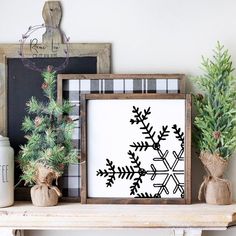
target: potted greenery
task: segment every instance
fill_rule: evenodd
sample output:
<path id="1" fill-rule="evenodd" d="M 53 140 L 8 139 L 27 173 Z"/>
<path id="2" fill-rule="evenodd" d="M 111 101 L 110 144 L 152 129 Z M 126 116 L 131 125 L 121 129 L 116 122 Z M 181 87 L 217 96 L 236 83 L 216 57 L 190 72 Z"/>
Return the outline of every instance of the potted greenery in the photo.
<path id="1" fill-rule="evenodd" d="M 195 135 L 197 146 L 200 151 L 200 158 L 207 172 L 207 174 L 199 190 L 199 200 L 204 196 L 207 203 L 212 204 L 231 204 L 232 200 L 232 191 L 230 182 L 222 177 L 228 165 L 229 159 L 231 158 L 236 146 L 236 79 L 232 74 L 233 70 L 231 57 L 226 49 L 218 42 L 212 59 L 204 58 L 202 63 L 204 75 L 195 78 L 196 83 L 203 94 L 198 94 L 194 96 L 194 101 L 196 109 L 196 116 L 194 122 L 196 130 Z"/>
<path id="2" fill-rule="evenodd" d="M 74 127 L 74 122 L 67 116 L 72 108 L 71 104 L 66 101 L 62 104 L 58 104 L 55 99 L 56 83 L 56 75 L 55 71 L 52 71 L 52 67 L 48 66 L 46 71 L 42 73 L 44 81 L 42 88 L 44 93 L 47 98 L 48 102 L 44 103 L 37 101 L 33 96 L 31 99 L 26 105 L 29 116 L 25 117 L 22 126 L 23 129 L 26 134 L 27 144 L 21 147 L 21 150 L 19 156 L 19 162 L 23 173 L 21 179 L 25 181 L 26 184 L 34 185 L 31 189 L 31 196 L 33 204 L 37 206 L 50 206 L 57 205 L 59 196 L 61 196 L 61 192 L 56 186 L 52 186 L 53 182 L 59 178 L 62 174 L 65 166 L 72 163 L 77 163 L 77 154 L 72 145 L 72 134 Z"/>

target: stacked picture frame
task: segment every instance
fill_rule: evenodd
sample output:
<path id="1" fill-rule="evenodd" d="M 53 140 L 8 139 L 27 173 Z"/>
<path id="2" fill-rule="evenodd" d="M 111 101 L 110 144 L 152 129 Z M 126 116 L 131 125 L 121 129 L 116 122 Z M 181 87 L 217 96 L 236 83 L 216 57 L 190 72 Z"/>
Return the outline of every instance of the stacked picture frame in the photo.
<path id="1" fill-rule="evenodd" d="M 76 120 L 76 127 L 73 138 L 75 147 L 81 154 L 81 164 L 77 165 L 73 165 L 69 167 L 63 178 L 63 187 L 66 191 L 68 197 L 75 200 L 80 200 L 84 203 L 187 203 L 191 203 L 191 162 L 190 158 L 191 154 L 191 134 L 191 97 L 185 95 L 185 76 L 182 74 L 96 74 L 92 75 L 88 74 L 72 74 L 68 75 L 58 74 L 58 101 L 68 100 L 74 104 L 74 109 L 71 115 L 72 119 Z M 171 128 L 176 139 L 182 148 L 177 154 L 177 150 L 168 150 L 169 156 L 172 155 L 170 162 L 162 159 L 162 165 L 166 165 L 166 170 L 156 170 L 152 177 L 154 180 L 158 175 L 162 177 L 162 183 L 147 183 L 151 186 L 155 186 L 156 191 L 148 192 L 149 191 L 140 192 L 136 191 L 136 194 L 129 194 L 119 195 L 120 190 L 115 187 L 115 183 L 110 185 L 103 177 L 110 177 L 121 180 L 123 185 L 126 181 L 122 180 L 127 178 L 129 183 L 134 183 L 137 178 L 137 173 L 129 173 L 125 170 L 112 177 L 109 172 L 109 169 L 104 168 L 112 162 L 100 154 L 106 149 L 105 143 L 115 138 L 109 132 L 108 126 L 102 126 L 102 120 L 108 125 L 109 114 L 123 114 L 120 117 L 126 117 L 124 111 L 117 109 L 110 113 L 106 105 L 102 110 L 96 114 L 91 111 L 87 112 L 90 102 L 105 102 L 109 101 L 109 104 L 119 101 L 125 101 L 121 107 L 127 105 L 127 101 L 138 102 L 146 100 L 159 103 L 164 101 L 173 103 L 170 108 L 176 106 L 173 104 L 183 103 L 180 107 L 182 116 L 182 131 L 178 134 L 184 137 L 181 143 L 176 136 L 179 128 L 173 129 L 174 123 L 167 129 L 169 134 Z M 90 140 L 103 140 L 104 146 L 100 145 L 100 149 L 90 144 L 96 142 Z M 178 117 L 178 109 L 176 114 L 167 112 L 165 116 L 169 116 L 175 119 Z M 149 152 L 149 160 L 154 159 L 158 162 L 150 164 L 150 167 L 155 167 L 156 163 L 161 163 L 161 161 L 151 157 Z M 97 127 L 103 127 L 103 130 L 89 130 L 94 126 L 93 122 L 95 122 Z M 126 165 L 117 167 L 118 168 L 133 168 L 127 162 Z M 145 136 L 143 141 L 136 141 L 140 144 L 143 143 L 150 146 L 147 142 Z M 122 130 L 122 124 L 115 123 L 118 129 Z M 103 119 L 100 120 L 95 117 L 99 114 L 102 114 Z M 146 169 L 146 177 L 151 175 L 150 170 Z M 107 140 L 100 136 L 102 133 L 109 137 Z M 128 184 L 126 190 L 130 189 L 134 185 Z M 137 147 L 133 149 L 139 152 L 141 147 Z M 97 185 L 104 188 L 99 188 L 97 192 L 95 190 Z M 164 111 L 168 111 L 168 106 L 166 103 Z M 156 136 L 164 130 L 158 130 Z M 167 159 L 167 155 L 158 158 Z M 180 182 L 176 176 L 182 176 Z M 113 152 L 117 153 L 118 149 L 114 148 Z M 91 154 L 92 150 L 96 150 L 95 154 Z M 107 193 L 112 189 L 111 194 L 101 194 Z M 123 152 L 123 158 L 128 155 Z M 94 164 L 89 164 L 92 159 Z M 127 130 L 126 136 L 130 136 Z M 121 143 L 117 139 L 115 143 Z M 136 190 L 142 188 L 140 185 Z M 143 147 L 143 149 L 148 149 L 148 147 Z M 92 165 L 95 169 L 90 169 Z M 120 133 L 120 138 L 122 141 L 122 137 Z M 173 138 L 170 137 L 173 143 Z M 154 111 L 159 107 L 157 106 Z"/>
<path id="2" fill-rule="evenodd" d="M 2 135 L 9 137 L 11 145 L 14 149 L 16 157 L 18 154 L 19 146 L 25 143 L 24 133 L 21 129 L 21 125 L 24 117 L 26 115 L 25 104 L 32 96 L 43 99 L 42 91 L 39 89 L 43 81 L 40 72 L 32 70 L 26 67 L 22 61 L 22 57 L 19 54 L 20 44 L 0 44 L 0 131 Z M 69 46 L 69 65 L 60 73 L 110 73 L 111 65 L 111 43 L 71 43 Z M 59 48 L 56 55 L 52 57 L 46 57 L 42 55 L 35 58 L 30 48 L 30 44 L 25 44 L 25 57 L 27 58 L 37 65 L 43 66 L 59 64 L 65 60 L 64 44 L 57 44 L 58 48 Z M 15 189 L 15 200 L 30 200 L 30 188 L 23 185 L 18 185 Z M 21 173 L 19 168 L 19 164 L 16 161 L 15 168 L 15 183 L 18 184 Z M 45 49 L 44 53 L 50 55 L 50 49 Z M 63 194 L 66 196 L 66 200 L 69 201 L 67 194 Z"/>

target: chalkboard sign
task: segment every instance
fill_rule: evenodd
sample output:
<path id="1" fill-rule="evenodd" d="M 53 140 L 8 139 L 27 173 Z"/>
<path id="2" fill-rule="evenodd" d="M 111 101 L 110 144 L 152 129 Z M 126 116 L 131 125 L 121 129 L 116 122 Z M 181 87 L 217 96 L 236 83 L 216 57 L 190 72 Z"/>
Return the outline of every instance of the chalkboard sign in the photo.
<path id="1" fill-rule="evenodd" d="M 0 44 L 0 134 L 4 136 L 9 136 L 12 147 L 15 149 L 15 155 L 17 155 L 20 145 L 25 143 L 24 134 L 21 129 L 22 122 L 26 113 L 26 107 L 25 103 L 33 96 L 42 101 L 46 101 L 43 96 L 41 87 L 43 79 L 39 72 L 29 69 L 23 65 L 19 52 L 20 44 Z M 110 66 L 111 44 L 107 43 L 82 43 L 84 44 L 70 43 L 69 62 L 66 68 L 58 72 L 67 74 L 82 73 L 110 73 Z M 56 67 L 60 66 L 65 60 L 65 54 L 63 50 L 58 50 L 56 55 L 48 57 L 44 55 L 34 58 L 29 45 L 25 45 L 25 50 L 24 55 L 37 65 L 40 68 L 46 68 L 48 64 Z M 15 193 L 15 200 L 25 200 L 29 199 L 29 188 L 17 187 Z M 15 183 L 18 183 L 20 171 L 16 163 L 15 179 Z M 64 48 L 63 44 L 59 47 L 60 49 Z"/>
<path id="2" fill-rule="evenodd" d="M 8 134 L 11 144 L 15 151 L 15 153 L 18 153 L 20 145 L 24 144 L 27 141 L 24 138 L 24 133 L 21 129 L 22 125 L 22 121 L 27 114 L 26 109 L 26 102 L 33 96 L 42 101 L 46 101 L 41 88 L 43 81 L 41 74 L 37 71 L 31 70 L 24 66 L 20 58 L 7 58 L 8 78 L 7 106 L 8 128 L 7 126 Z M 76 74 L 86 73 L 93 74 L 97 73 L 97 57 L 73 57 L 69 58 L 69 62 L 68 66 L 59 72 L 67 74 L 71 73 Z M 45 68 L 49 65 L 54 65 L 54 66 L 62 64 L 66 58 L 35 58 L 31 59 L 35 64 L 40 65 L 41 68 Z"/>

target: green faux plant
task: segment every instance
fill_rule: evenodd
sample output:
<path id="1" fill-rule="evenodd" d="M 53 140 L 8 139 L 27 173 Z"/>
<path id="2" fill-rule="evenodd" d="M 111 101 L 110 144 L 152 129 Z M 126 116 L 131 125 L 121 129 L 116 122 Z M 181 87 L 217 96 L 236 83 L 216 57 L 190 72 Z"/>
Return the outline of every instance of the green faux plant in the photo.
<path id="1" fill-rule="evenodd" d="M 19 156 L 19 160 L 20 166 L 23 172 L 21 179 L 25 181 L 25 183 L 31 185 L 36 183 L 37 179 L 36 173 L 39 166 L 43 166 L 55 172 L 56 176 L 60 176 L 63 172 L 65 166 L 72 163 L 78 163 L 77 153 L 73 147 L 72 142 L 72 134 L 74 127 L 74 123 L 68 116 L 73 106 L 67 101 L 62 104 L 58 104 L 55 97 L 56 87 L 56 74 L 49 65 L 47 69 L 42 74 L 44 81 L 42 85 L 42 89 L 47 99 L 46 103 L 39 102 L 36 98 L 32 97 L 26 105 L 29 116 L 26 116 L 21 127 L 26 134 L 25 137 L 27 140 L 27 144 L 21 146 L 21 150 Z"/>
<path id="2" fill-rule="evenodd" d="M 231 157 L 236 147 L 236 78 L 232 75 L 233 69 L 231 57 L 226 49 L 218 42 L 215 50 L 213 50 L 213 58 L 211 59 L 202 57 L 202 65 L 204 74 L 194 79 L 202 94 L 194 95 L 194 102 L 196 109 L 196 115 L 194 123 L 196 129 L 195 134 L 197 145 L 200 151 L 207 152 L 218 155 L 227 160 Z"/>

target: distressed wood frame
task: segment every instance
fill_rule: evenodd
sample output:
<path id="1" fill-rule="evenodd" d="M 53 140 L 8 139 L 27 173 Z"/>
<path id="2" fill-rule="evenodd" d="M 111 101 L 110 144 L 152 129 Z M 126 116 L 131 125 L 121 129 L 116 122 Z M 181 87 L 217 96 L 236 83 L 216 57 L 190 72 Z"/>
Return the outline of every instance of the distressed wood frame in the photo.
<path id="1" fill-rule="evenodd" d="M 8 121 L 7 112 L 8 104 L 7 100 L 8 90 L 8 69 L 7 62 L 8 58 L 22 58 L 19 54 L 20 44 L 0 44 L 0 134 L 7 137 L 8 129 L 7 131 Z M 75 43 L 73 44 L 69 44 L 69 57 L 97 57 L 97 73 L 109 73 L 111 66 L 111 43 Z M 29 192 L 29 188 L 24 187 L 20 187 L 15 189 L 15 196 L 16 200 L 29 200 L 30 197 Z M 65 57 L 65 53 L 63 49 L 65 44 L 61 44 L 57 53 L 58 54 L 52 58 L 58 58 Z M 25 45 L 24 56 L 26 58 L 33 58 L 29 45 Z M 48 49 L 49 56 L 52 50 Z M 43 52 L 47 55 L 47 50 Z M 37 58 L 45 58 L 42 54 L 42 57 Z"/>
<path id="2" fill-rule="evenodd" d="M 179 93 L 184 95 L 185 91 L 185 75 L 183 74 L 58 74 L 57 77 L 57 100 L 61 105 L 63 102 L 63 81 L 76 80 L 116 80 L 122 79 L 126 80 L 131 79 L 135 80 L 144 79 L 161 79 L 159 80 L 165 79 L 172 80 L 170 79 L 178 80 L 179 84 Z"/>
<path id="3" fill-rule="evenodd" d="M 20 48 L 20 44 L 0 44 L 0 133 L 3 135 L 7 135 L 7 94 L 8 84 L 7 86 L 8 77 L 7 58 L 21 58 L 18 52 Z M 94 43 L 76 44 L 69 44 L 69 57 L 97 57 L 97 73 L 109 73 L 111 65 L 110 66 L 111 50 L 111 44 L 107 43 Z M 65 54 L 63 50 L 59 50 L 55 58 L 60 57 L 65 57 Z M 29 58 L 33 57 L 31 52 L 28 49 L 25 53 L 25 57 Z M 26 44 L 26 49 L 30 48 Z M 48 55 L 52 52 L 49 50 Z M 62 49 L 64 47 L 59 47 Z M 43 59 L 44 57 L 40 57 Z"/>
<path id="4" fill-rule="evenodd" d="M 167 80 L 165 79 L 172 80 L 178 80 L 179 93 L 185 93 L 185 75 L 183 74 L 58 74 L 57 85 L 57 99 L 60 104 L 62 104 L 63 100 L 63 90 L 64 82 L 70 81 L 70 80 L 74 81 L 87 80 L 113 80 L 111 81 L 123 79 L 124 80 L 136 80 L 145 79 L 150 80 L 148 79 Z M 80 201 L 81 197 L 64 197 L 65 201 Z"/>
<path id="5" fill-rule="evenodd" d="M 82 122 L 81 131 L 81 202 L 84 204 L 88 203 L 101 204 L 165 204 L 191 204 L 191 95 L 187 94 L 124 94 L 85 94 L 81 96 L 81 124 Z M 173 198 L 169 199 L 168 198 L 164 199 L 142 198 L 143 199 L 131 198 L 89 198 L 87 191 L 88 180 L 87 171 L 87 129 L 87 102 L 90 100 L 95 100 L 98 99 L 185 99 L 185 117 L 186 121 L 185 126 L 185 186 L 185 197 L 182 199 Z"/>
<path id="6" fill-rule="evenodd" d="M 179 93 L 184 95 L 185 91 L 185 75 L 183 74 L 58 74 L 57 85 L 57 100 L 61 105 L 63 101 L 63 81 L 74 80 L 102 80 L 100 79 L 108 80 L 125 79 L 123 80 L 134 79 L 161 79 L 159 80 L 164 79 L 172 80 L 170 79 L 178 80 L 179 84 Z"/>
<path id="7" fill-rule="evenodd" d="M 100 73 L 98 74 L 58 74 L 57 87 L 57 96 L 58 102 L 62 103 L 63 97 L 63 81 L 66 80 L 82 80 L 86 79 L 91 80 L 96 80 L 103 79 L 107 80 L 124 79 L 158 79 L 177 79 L 179 82 L 179 87 L 180 93 L 185 93 L 185 75 L 183 74 L 104 74 Z"/>

